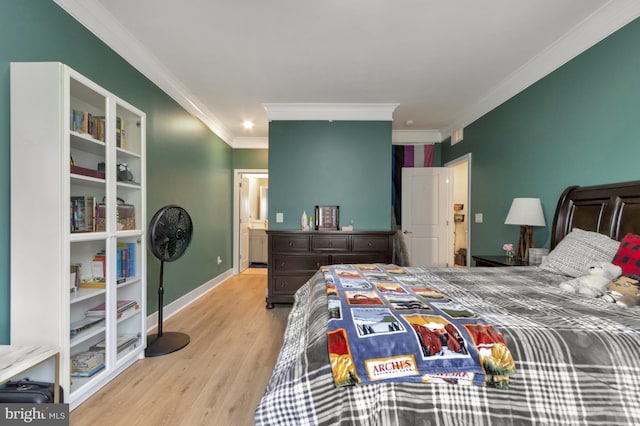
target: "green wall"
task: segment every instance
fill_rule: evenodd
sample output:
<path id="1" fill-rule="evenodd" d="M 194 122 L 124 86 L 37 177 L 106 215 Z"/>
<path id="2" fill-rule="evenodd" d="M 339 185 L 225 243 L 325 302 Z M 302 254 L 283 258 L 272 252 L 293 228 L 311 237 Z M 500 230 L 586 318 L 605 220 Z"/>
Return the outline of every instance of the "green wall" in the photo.
<path id="1" fill-rule="evenodd" d="M 176 203 L 186 208 L 192 216 L 195 231 L 190 248 L 180 260 L 167 265 L 165 269 L 165 303 L 169 303 L 231 268 L 232 252 L 231 202 L 232 198 L 232 150 L 206 127 L 55 4 L 48 0 L 0 1 L 0 38 L 2 45 L 0 52 L 0 235 L 6 236 L 0 242 L 0 344 L 9 343 L 10 291 L 9 213 L 10 163 L 9 63 L 13 61 L 61 61 L 147 113 L 148 123 L 147 134 L 148 220 L 158 208 L 170 203 Z M 148 254 L 148 314 L 157 309 L 157 287 L 160 263 L 152 256 Z M 217 266 L 216 256 L 221 256 L 223 263 Z"/>
<path id="2" fill-rule="evenodd" d="M 443 161 L 447 162 L 469 152 L 472 153 L 471 217 L 481 211 L 484 215 L 484 224 L 472 223 L 471 254 L 502 254 L 502 244 L 508 242 L 518 243 L 518 226 L 503 225 L 513 197 L 541 197 L 547 224 L 547 228 L 533 228 L 536 246 L 549 247 L 552 221 L 558 198 L 568 185 L 587 185 L 639 180 L 640 140 L 640 56 L 638 48 L 640 39 L 640 20 L 636 20 L 466 127 L 464 131 L 464 140 L 452 147 L 449 139 L 443 143 Z"/>
<path id="3" fill-rule="evenodd" d="M 234 149 L 232 153 L 232 161 L 233 169 L 268 169 L 268 149 Z"/>
<path id="4" fill-rule="evenodd" d="M 279 230 L 300 229 L 300 217 L 305 209 L 308 215 L 313 215 L 314 205 L 340 205 L 340 226 L 353 223 L 354 230 L 390 230 L 391 223 L 391 122 L 371 121 L 336 121 L 332 122 L 316 121 L 272 121 L 269 128 L 269 228 Z M 284 223 L 276 223 L 276 212 L 284 212 Z"/>

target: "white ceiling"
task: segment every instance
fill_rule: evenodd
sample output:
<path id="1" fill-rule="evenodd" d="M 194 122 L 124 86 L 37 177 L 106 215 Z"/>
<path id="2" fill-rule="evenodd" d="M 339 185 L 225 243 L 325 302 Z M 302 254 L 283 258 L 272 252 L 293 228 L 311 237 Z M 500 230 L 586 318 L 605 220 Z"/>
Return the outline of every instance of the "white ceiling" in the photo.
<path id="1" fill-rule="evenodd" d="M 54 0 L 186 108 L 197 116 L 233 147 L 256 146 L 266 141 L 269 125 L 264 103 L 399 103 L 393 115 L 393 130 L 423 130 L 438 141 L 451 134 L 454 129 L 468 124 L 565 62 L 640 15 L 640 1 L 631 0 L 226 0 Z M 255 121 L 252 131 L 241 127 L 244 120 Z"/>

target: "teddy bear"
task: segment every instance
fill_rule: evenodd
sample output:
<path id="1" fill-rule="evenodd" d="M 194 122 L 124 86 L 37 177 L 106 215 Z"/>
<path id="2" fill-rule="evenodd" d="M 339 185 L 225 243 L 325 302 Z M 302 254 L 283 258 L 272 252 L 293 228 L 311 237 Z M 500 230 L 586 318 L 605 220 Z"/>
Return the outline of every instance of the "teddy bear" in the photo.
<path id="1" fill-rule="evenodd" d="M 622 272 L 621 267 L 607 262 L 598 262 L 588 269 L 587 274 L 559 284 L 561 289 L 574 293 L 584 294 L 591 297 L 596 297 L 601 296 L 608 287 L 610 281 L 620 276 Z"/>

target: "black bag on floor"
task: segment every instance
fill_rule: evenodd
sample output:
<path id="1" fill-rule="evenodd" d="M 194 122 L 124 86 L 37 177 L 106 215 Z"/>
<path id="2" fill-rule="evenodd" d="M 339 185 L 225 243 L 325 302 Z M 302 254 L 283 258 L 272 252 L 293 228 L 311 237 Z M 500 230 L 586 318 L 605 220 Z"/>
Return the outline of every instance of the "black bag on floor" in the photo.
<path id="1" fill-rule="evenodd" d="M 26 379 L 18 381 L 10 381 L 6 383 L 3 388 L 0 388 L 0 403 L 54 403 L 54 383 L 30 381 Z M 60 401 L 63 401 L 62 392 L 62 388 L 60 388 Z"/>

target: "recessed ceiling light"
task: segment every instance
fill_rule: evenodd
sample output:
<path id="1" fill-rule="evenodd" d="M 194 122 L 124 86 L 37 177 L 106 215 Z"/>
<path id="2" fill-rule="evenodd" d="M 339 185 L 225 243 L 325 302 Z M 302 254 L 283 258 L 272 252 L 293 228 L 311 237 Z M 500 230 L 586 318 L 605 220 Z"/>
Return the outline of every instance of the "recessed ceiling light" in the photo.
<path id="1" fill-rule="evenodd" d="M 243 127 L 247 129 L 250 129 L 254 127 L 254 123 L 250 121 L 244 121 L 243 123 Z"/>

